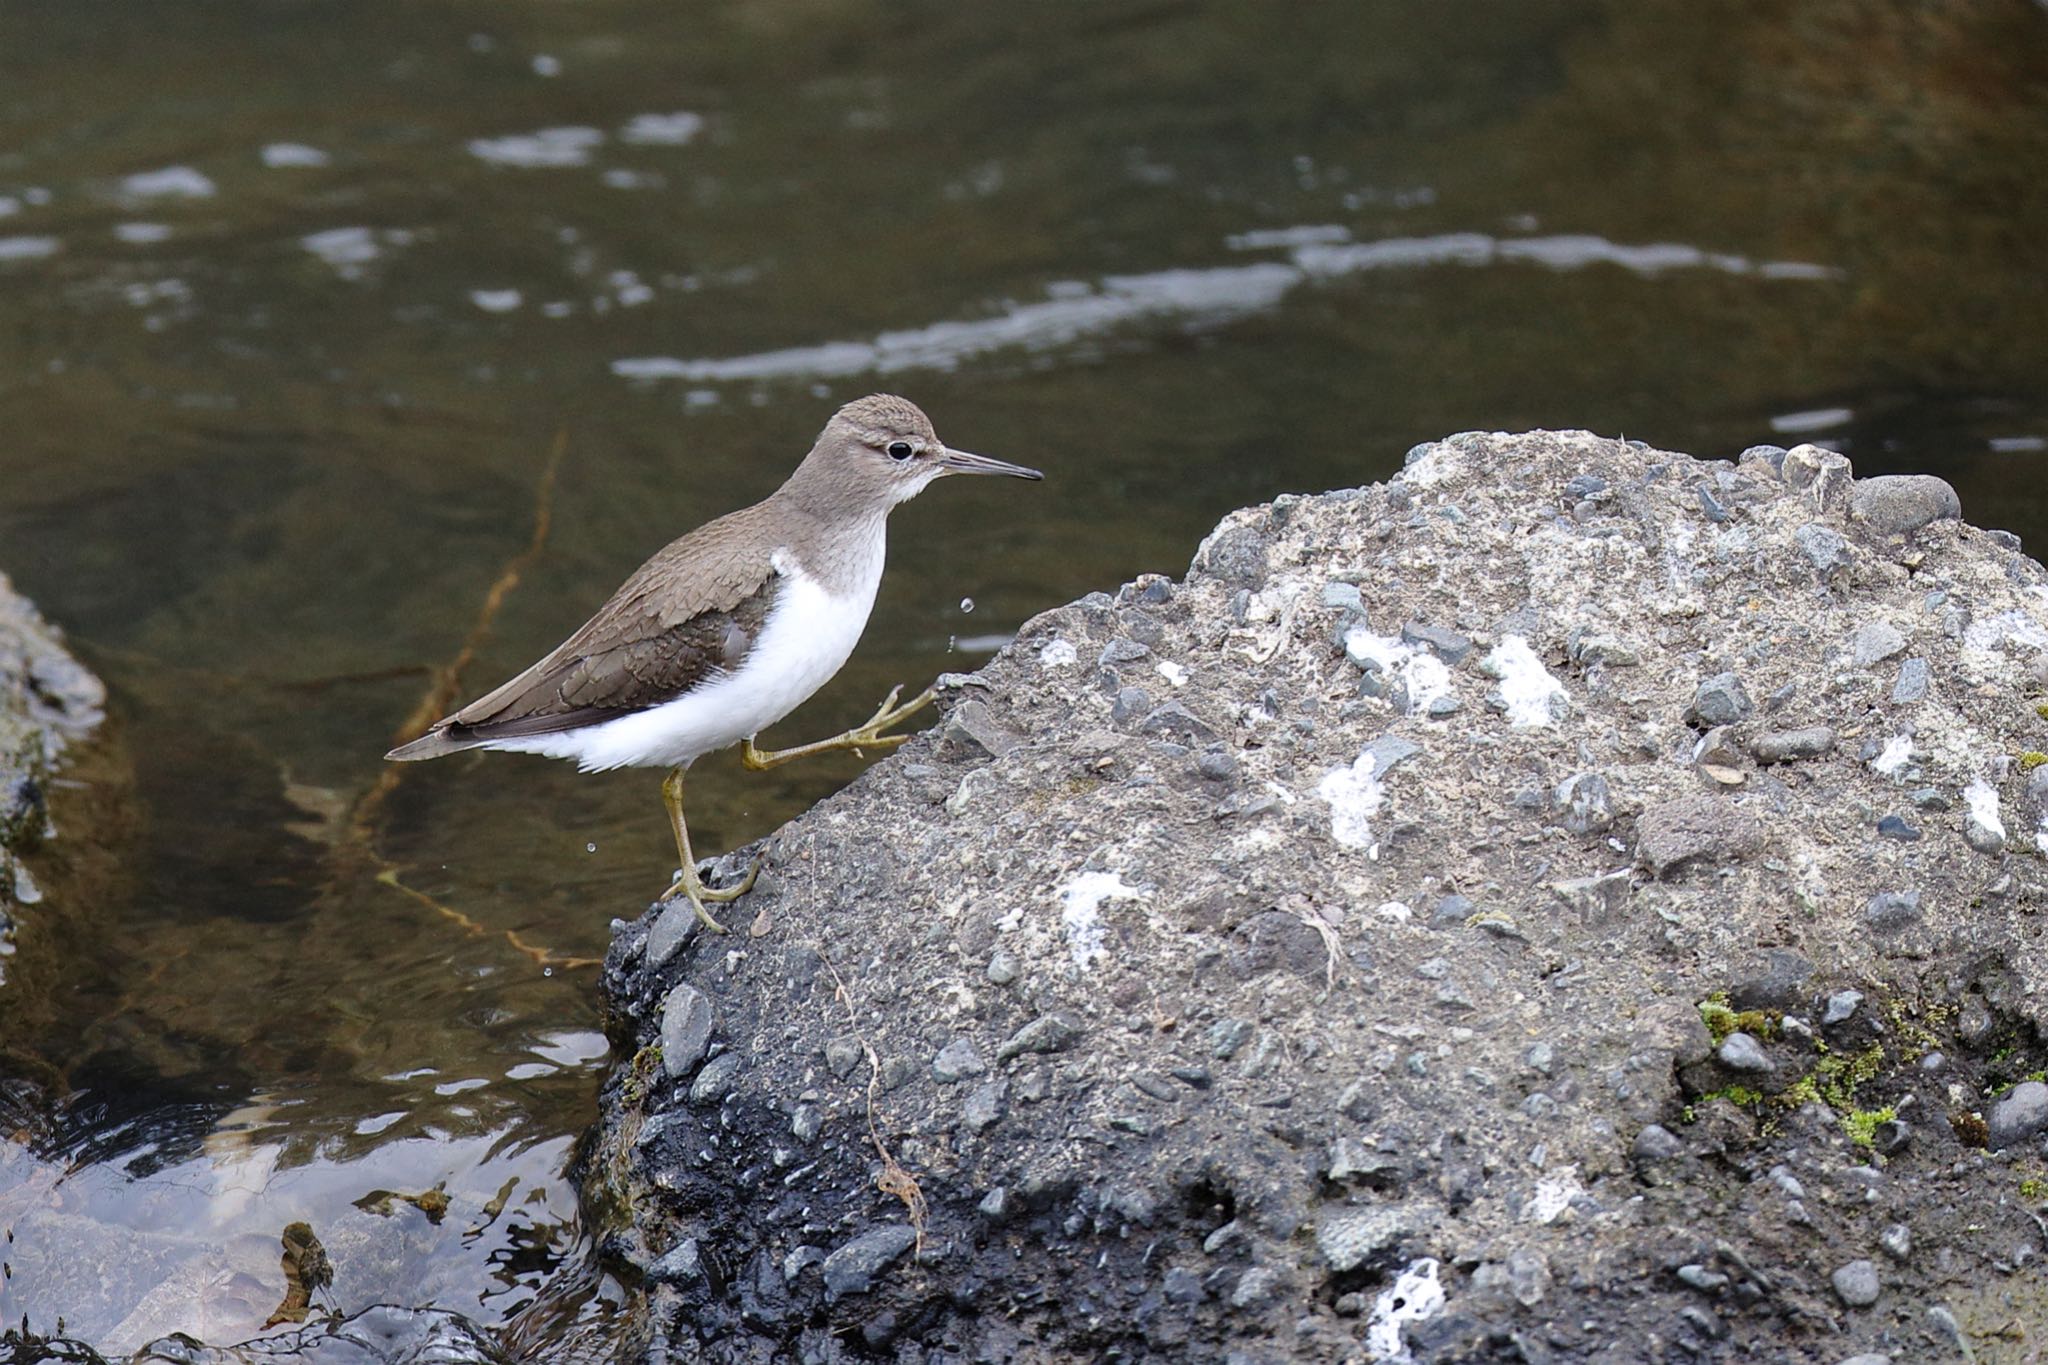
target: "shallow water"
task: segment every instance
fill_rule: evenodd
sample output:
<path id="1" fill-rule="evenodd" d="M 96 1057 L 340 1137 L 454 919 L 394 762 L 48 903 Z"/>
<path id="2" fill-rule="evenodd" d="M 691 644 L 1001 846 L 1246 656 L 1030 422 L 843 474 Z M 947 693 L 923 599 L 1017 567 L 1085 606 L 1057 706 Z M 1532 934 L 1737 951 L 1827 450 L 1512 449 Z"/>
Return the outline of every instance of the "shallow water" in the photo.
<path id="1" fill-rule="evenodd" d="M 585 776 L 540 760 L 470 755 L 412 769 L 375 799 L 383 751 L 549 511 L 548 533 L 463 673 L 472 695 L 549 647 L 665 539 L 774 488 L 838 401 L 884 386 L 916 397 L 954 443 L 1046 469 L 1044 485 L 947 483 L 899 512 L 883 595 L 854 663 L 774 739 L 811 739 L 862 718 L 887 687 L 970 665 L 1033 612 L 1148 569 L 1177 572 L 1218 515 L 1246 501 L 1385 477 L 1412 443 L 1468 428 L 1587 427 L 1710 456 L 1815 438 L 1850 452 L 1860 470 L 1933 469 L 1957 483 L 1972 520 L 2048 537 L 2048 128 L 2042 10 L 2024 1 L 1935 14 L 1848 3 L 1753 7 L 1737 18 L 1671 2 L 1408 4 L 1293 12 L 1186 2 L 1014 8 L 794 3 L 551 5 L 518 0 L 362 12 L 280 3 L 82 7 L 52 2 L 0 9 L 0 561 L 109 679 L 135 782 L 107 820 L 124 858 L 55 973 L 1 1002 L 10 1068 L 63 1096 L 0 1152 L 0 1221 L 13 1230 L 0 1313 L 123 1349 L 174 1328 L 223 1342 L 256 1331 L 282 1294 L 278 1234 L 309 1221 L 337 1271 L 321 1304 L 433 1303 L 504 1324 L 579 1260 L 582 1234 L 563 1168 L 606 1061 L 588 960 L 664 880 L 671 858 L 652 774 Z M 724 756 L 694 770 L 693 830 L 706 850 L 760 835 L 859 771 L 851 760 L 749 775 Z M 374 1194 L 447 1193 L 441 1221 Z M 601 1314 L 621 1291 L 573 1283 Z"/>

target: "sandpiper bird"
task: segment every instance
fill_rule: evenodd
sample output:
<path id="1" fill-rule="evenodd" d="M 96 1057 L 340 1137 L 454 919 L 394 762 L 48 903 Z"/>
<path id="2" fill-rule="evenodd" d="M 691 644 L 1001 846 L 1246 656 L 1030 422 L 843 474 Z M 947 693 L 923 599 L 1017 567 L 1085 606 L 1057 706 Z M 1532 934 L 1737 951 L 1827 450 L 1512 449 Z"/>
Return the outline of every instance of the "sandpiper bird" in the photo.
<path id="1" fill-rule="evenodd" d="M 838 409 L 792 476 L 769 498 L 689 532 L 654 555 L 582 626 L 538 663 L 385 756 L 415 761 L 480 747 L 576 760 L 583 771 L 667 766 L 663 790 L 682 868 L 663 900 L 685 895 L 707 929 L 724 932 L 704 903 L 733 901 L 752 887 L 760 862 L 736 886 L 712 891 L 699 878 L 681 805 L 684 772 L 695 758 L 739 741 L 745 766 L 758 770 L 829 750 L 892 749 L 909 737 L 884 733 L 933 700 L 932 689 L 898 706 L 899 685 L 865 724 L 836 737 L 783 750 L 761 751 L 753 739 L 816 692 L 847 660 L 868 619 L 884 566 L 886 516 L 941 475 L 961 473 L 1041 479 L 1039 471 L 946 447 L 921 409 L 900 397 L 873 394 Z"/>

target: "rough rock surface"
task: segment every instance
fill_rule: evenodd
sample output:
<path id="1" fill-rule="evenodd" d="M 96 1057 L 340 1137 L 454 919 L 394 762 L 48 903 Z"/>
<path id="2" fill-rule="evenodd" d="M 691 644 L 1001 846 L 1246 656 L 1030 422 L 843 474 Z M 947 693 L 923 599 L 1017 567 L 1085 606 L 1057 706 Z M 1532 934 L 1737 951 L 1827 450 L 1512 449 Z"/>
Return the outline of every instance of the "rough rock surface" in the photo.
<path id="1" fill-rule="evenodd" d="M 1961 1359 L 2042 1323 L 2042 1153 L 2025 1090 L 1999 1111 L 2002 1148 L 1989 1150 L 1986 1114 L 2047 1060 L 2047 789 L 2029 756 L 2047 746 L 2048 575 L 2004 537 L 1854 493 L 1847 460 L 1810 446 L 1712 463 L 1584 434 L 1464 435 L 1421 448 L 1386 486 L 1281 500 L 1227 517 L 1179 584 L 1153 576 L 1039 616 L 981 673 L 952 682 L 948 720 L 776 835 L 759 889 L 728 909 L 733 936 L 687 935 L 687 907 L 619 924 L 604 980 L 622 1062 L 609 1081 L 585 1181 L 620 1263 L 684 1268 L 647 1279 L 653 1333 L 677 1360 L 1563 1361 Z M 694 1019 L 709 1004 L 709 1042 L 680 1070 L 659 1055 L 665 1013 Z M 1900 658 L 1926 661 L 1917 701 L 1896 700 Z"/>
<path id="2" fill-rule="evenodd" d="M 105 696 L 103 684 L 67 652 L 57 631 L 44 621 L 31 602 L 15 592 L 7 576 L 0 573 L 0 985 L 6 982 L 6 960 L 12 951 L 14 917 L 21 906 L 41 900 L 41 893 L 18 855 L 40 841 L 47 832 L 46 784 L 49 770 L 67 743 L 82 738 L 102 721 Z"/>

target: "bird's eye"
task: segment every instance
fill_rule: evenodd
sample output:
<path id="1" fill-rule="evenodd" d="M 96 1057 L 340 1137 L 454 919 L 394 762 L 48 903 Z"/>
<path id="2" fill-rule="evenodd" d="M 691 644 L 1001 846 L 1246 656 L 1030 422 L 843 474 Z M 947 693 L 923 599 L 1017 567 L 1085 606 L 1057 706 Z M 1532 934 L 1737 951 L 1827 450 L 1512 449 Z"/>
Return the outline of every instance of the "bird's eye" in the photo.
<path id="1" fill-rule="evenodd" d="M 910 459 L 914 452 L 911 445 L 904 441 L 894 441 L 887 446 L 887 454 L 894 460 L 901 462 Z"/>

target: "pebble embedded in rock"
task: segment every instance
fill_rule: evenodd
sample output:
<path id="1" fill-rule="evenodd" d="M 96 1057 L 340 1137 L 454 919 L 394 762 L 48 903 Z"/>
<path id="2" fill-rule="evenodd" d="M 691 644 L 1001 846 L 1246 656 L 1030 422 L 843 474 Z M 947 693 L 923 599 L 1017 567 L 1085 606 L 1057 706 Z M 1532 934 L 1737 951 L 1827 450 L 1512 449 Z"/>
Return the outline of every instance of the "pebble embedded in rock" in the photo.
<path id="1" fill-rule="evenodd" d="M 1694 861 L 1726 862 L 1739 860 L 1757 852 L 1764 845 L 1764 829 L 1755 817 L 1728 799 L 1713 795 L 1690 795 L 1644 808 L 1637 821 L 1636 860 L 1659 878 Z"/>
<path id="2" fill-rule="evenodd" d="M 1162 1288 L 1163 1297 L 1169 1302 L 1186 1305 L 1200 1303 L 1206 1296 L 1201 1277 L 1185 1267 L 1171 1267 L 1164 1274 Z"/>
<path id="3" fill-rule="evenodd" d="M 2002 819 L 1996 809 L 1996 798 L 1993 794 L 1987 808 L 1981 812 L 1974 803 L 1964 818 L 1964 838 L 1969 847 L 1980 853 L 1994 856 L 2003 852 L 2007 843 Z"/>
<path id="4" fill-rule="evenodd" d="M 1567 831 L 1582 836 L 1605 832 L 1612 825 L 1614 817 L 1609 784 L 1602 774 L 1582 772 L 1569 777 L 1555 790 L 1556 801 L 1562 811 L 1561 822 Z"/>
<path id="5" fill-rule="evenodd" d="M 1923 917 L 1919 892 L 1893 890 L 1880 892 L 1872 896 L 1866 907 L 1864 918 L 1869 926 L 1881 932 L 1895 932 L 1917 925 Z"/>
<path id="6" fill-rule="evenodd" d="M 1054 1014 L 1041 1017 L 1024 1026 L 998 1047 L 997 1058 L 1000 1063 L 1026 1053 L 1048 1053 L 1061 1050 L 1070 1045 L 1080 1034 L 1081 1030 L 1072 1020 Z"/>
<path id="7" fill-rule="evenodd" d="M 1402 627 L 1401 638 L 1407 644 L 1428 648 L 1447 664 L 1455 666 L 1467 656 L 1473 647 L 1473 641 L 1467 636 L 1455 630 L 1419 622 L 1409 622 Z"/>
<path id="8" fill-rule="evenodd" d="M 1810 443 L 1797 446 L 1787 452 L 1781 471 L 1781 477 L 1788 488 L 1804 492 L 1810 505 L 1824 512 L 1840 509 L 1847 501 L 1853 482 L 1853 464 L 1847 456 Z"/>
<path id="9" fill-rule="evenodd" d="M 671 903 L 661 911 L 647 937 L 645 948 L 645 966 L 653 970 L 665 965 L 698 924 L 695 915 L 687 901 Z"/>
<path id="10" fill-rule="evenodd" d="M 1914 704 L 1926 698 L 1931 680 L 1931 670 L 1927 658 L 1916 657 L 1904 660 L 1901 664 L 1890 698 L 1894 704 Z"/>
<path id="11" fill-rule="evenodd" d="M 1756 1038 L 1746 1032 L 1736 1031 L 1726 1037 L 1717 1051 L 1717 1056 L 1721 1063 L 1733 1070 L 1749 1073 L 1769 1073 L 1776 1068 Z"/>
<path id="12" fill-rule="evenodd" d="M 1849 642 L 1852 663 L 1855 668 L 1865 669 L 1894 656 L 1906 647 L 1905 637 L 1894 627 L 1884 620 L 1865 624 L 1854 632 Z"/>
<path id="13" fill-rule="evenodd" d="M 1321 593 L 1321 603 L 1325 608 L 1364 615 L 1365 609 L 1360 588 L 1354 583 L 1332 581 L 1324 584 Z"/>
<path id="14" fill-rule="evenodd" d="M 1211 1026 L 1207 1036 L 1211 1056 L 1218 1060 L 1228 1060 L 1250 1040 L 1254 1032 L 1254 1027 L 1249 1021 L 1235 1018 L 1226 1018 Z"/>
<path id="15" fill-rule="evenodd" d="M 992 983 L 999 985 L 1008 985 L 1017 980 L 1021 972 L 1021 967 L 1016 955 L 1007 950 L 999 949 L 990 958 L 985 974 Z"/>
<path id="16" fill-rule="evenodd" d="M 1841 990 L 1828 996 L 1822 1022 L 1824 1026 L 1845 1022 L 1853 1016 L 1864 998 L 1863 994 L 1854 990 Z"/>
<path id="17" fill-rule="evenodd" d="M 821 1132 L 824 1120 L 821 1108 L 817 1104 L 799 1103 L 792 1117 L 791 1133 L 799 1141 L 807 1144 L 815 1140 Z"/>
<path id="18" fill-rule="evenodd" d="M 1822 525 L 1810 523 L 1794 532 L 1794 541 L 1824 579 L 1852 561 L 1852 554 L 1845 539 L 1838 533 Z"/>
<path id="19" fill-rule="evenodd" d="M 1463 927 L 1478 910 L 1477 906 L 1469 897 L 1454 893 L 1442 897 L 1432 909 L 1428 922 L 1430 927 L 1447 929 Z"/>
<path id="20" fill-rule="evenodd" d="M 721 1100 L 730 1088 L 733 1079 L 741 1069 L 742 1061 L 737 1052 L 727 1052 L 706 1062 L 690 1085 L 689 1098 L 692 1104 L 700 1105 Z"/>
<path id="21" fill-rule="evenodd" d="M 949 814 L 960 816 L 968 815 L 987 808 L 1004 786 L 1003 775 L 993 766 L 981 766 L 968 771 L 960 780 L 953 794 L 945 800 L 944 806 Z"/>
<path id="22" fill-rule="evenodd" d="M 663 1071 L 672 1079 L 681 1079 L 689 1074 L 703 1058 L 708 1049 L 713 1026 L 713 1010 L 710 1000 L 693 985 L 683 981 L 672 989 L 663 1004 L 660 1027 Z"/>
<path id="23" fill-rule="evenodd" d="M 1682 1140 L 1661 1125 L 1651 1124 L 1644 1127 L 1638 1134 L 1631 1148 L 1633 1157 L 1640 1161 L 1664 1161 L 1673 1159 L 1683 1154 L 1684 1148 Z"/>
<path id="24" fill-rule="evenodd" d="M 1104 646 L 1098 657 L 1098 665 L 1105 668 L 1124 663 L 1134 662 L 1148 657 L 1152 651 L 1146 646 L 1127 637 L 1117 637 Z"/>
<path id="25" fill-rule="evenodd" d="M 1884 1252 L 1894 1261 L 1904 1262 L 1911 1256 L 1913 1242 L 1909 1225 L 1902 1223 L 1894 1223 L 1886 1227 L 1880 1236 L 1879 1243 Z"/>
<path id="26" fill-rule="evenodd" d="M 1695 769 L 1709 779 L 1725 786 L 1739 786 L 1747 781 L 1745 754 L 1736 744 L 1736 727 L 1720 726 L 1708 730 L 1695 745 L 1692 757 Z"/>
<path id="27" fill-rule="evenodd" d="M 1902 842 L 1911 842 L 1921 840 L 1922 832 L 1897 815 L 1887 815 L 1877 822 L 1876 831 L 1879 837 Z"/>
<path id="28" fill-rule="evenodd" d="M 1699 683 L 1692 701 L 1685 711 L 1685 720 L 1703 728 L 1736 724 L 1748 718 L 1754 711 L 1754 705 L 1738 675 L 1733 672 L 1724 672 L 1705 679 Z"/>
<path id="29" fill-rule="evenodd" d="M 1738 458 L 1738 466 L 1758 465 L 1769 470 L 1774 478 L 1781 475 L 1786 452 L 1785 448 L 1773 445 L 1763 444 L 1746 448 Z"/>
<path id="30" fill-rule="evenodd" d="M 1728 511 L 1707 483 L 1701 482 L 1696 487 L 1695 491 L 1703 513 L 1714 523 L 1725 523 L 1729 518 Z"/>
<path id="31" fill-rule="evenodd" d="M 835 1076 L 844 1079 L 858 1066 L 863 1056 L 863 1049 L 857 1038 L 843 1034 L 828 1041 L 824 1050 L 827 1066 Z"/>
<path id="32" fill-rule="evenodd" d="M 1215 739 L 1215 730 L 1179 702 L 1168 702 L 1147 713 L 1137 727 L 1139 733 L 1167 736 L 1191 745 Z"/>
<path id="33" fill-rule="evenodd" d="M 701 1257 L 697 1239 L 691 1238 L 683 1241 L 664 1254 L 650 1266 L 648 1272 L 651 1278 L 667 1284 L 681 1284 L 697 1279 L 701 1273 Z"/>
<path id="34" fill-rule="evenodd" d="M 1931 474 L 1880 475 L 1858 481 L 1850 500 L 1850 516 L 1879 535 L 1888 537 L 1908 535 L 1938 520 L 1960 518 L 1963 512 L 1957 492 L 1947 481 Z"/>
<path id="35" fill-rule="evenodd" d="M 826 1257 L 822 1269 L 828 1301 L 834 1301 L 848 1294 L 864 1293 L 872 1287 L 874 1277 L 915 1244 L 918 1236 L 909 1225 L 893 1224 L 875 1229 L 841 1246 Z"/>
<path id="36" fill-rule="evenodd" d="M 2048 1129 L 2048 1084 L 2029 1079 L 2016 1084 L 1993 1104 L 1987 1117 L 1990 1150 L 1998 1150 L 2025 1141 Z"/>
<path id="37" fill-rule="evenodd" d="M 1001 1120 L 1006 1112 L 1007 1084 L 999 1079 L 983 1083 L 970 1092 L 962 1108 L 962 1122 L 969 1130 L 977 1133 L 982 1132 Z"/>
<path id="38" fill-rule="evenodd" d="M 1120 611 L 1120 618 L 1130 638 L 1149 648 L 1157 649 L 1166 637 L 1166 627 L 1160 619 L 1142 610 L 1128 609 Z"/>
<path id="39" fill-rule="evenodd" d="M 1118 725 L 1127 724 L 1147 713 L 1151 706 L 1151 698 L 1144 689 L 1134 686 L 1127 686 L 1119 690 L 1111 708 L 1111 720 Z"/>
<path id="40" fill-rule="evenodd" d="M 1836 1293 L 1845 1305 L 1854 1308 L 1871 1306 L 1879 1298 L 1881 1287 L 1875 1264 L 1868 1260 L 1855 1260 L 1844 1265 L 1833 1271 L 1832 1283 Z"/>
<path id="41" fill-rule="evenodd" d="M 933 1064 L 933 1078 L 941 1084 L 952 1084 L 985 1073 L 989 1067 L 971 1040 L 962 1038 L 948 1043 L 935 1056 Z"/>
<path id="42" fill-rule="evenodd" d="M 1373 776 L 1383 777 L 1400 763 L 1422 752 L 1422 746 L 1401 736 L 1383 735 L 1364 748 L 1362 755 L 1371 755 L 1374 761 Z"/>
<path id="43" fill-rule="evenodd" d="M 1360 1176 L 1369 1178 L 1381 1175 L 1401 1165 L 1397 1156 L 1382 1151 L 1366 1141 L 1346 1135 L 1332 1141 L 1325 1168 L 1325 1176 L 1333 1182 L 1341 1184 Z"/>
<path id="44" fill-rule="evenodd" d="M 1997 1023 L 1982 996 L 1972 993 L 1964 997 L 1957 1016 L 1956 1031 L 1958 1039 L 1969 1047 L 1981 1048 L 1991 1035 Z"/>
<path id="45" fill-rule="evenodd" d="M 1679 1267 L 1675 1273 L 1678 1278 L 1689 1286 L 1704 1293 L 1715 1294 L 1726 1288 L 1730 1283 L 1730 1277 L 1696 1263 L 1687 1263 Z"/>
<path id="46" fill-rule="evenodd" d="M 953 707 L 936 728 L 940 741 L 974 753 L 978 752 L 999 757 L 1006 756 L 1024 744 L 1024 738 L 1000 725 L 985 702 L 967 699 Z M 1136 646 L 1140 657 L 1147 653 L 1142 646 Z"/>
<path id="47" fill-rule="evenodd" d="M 1278 1271 L 1270 1267 L 1254 1266 L 1244 1272 L 1233 1291 L 1229 1301 L 1232 1308 L 1241 1310 L 1260 1306 L 1271 1300 L 1282 1286 L 1282 1277 Z"/>
<path id="48" fill-rule="evenodd" d="M 1513 1297 L 1526 1308 L 1533 1308 L 1544 1299 L 1552 1285 L 1552 1272 L 1542 1255 L 1532 1249 L 1524 1247 L 1511 1252 L 1506 1264 L 1508 1286 Z"/>
<path id="49" fill-rule="evenodd" d="M 1771 949 L 1766 956 L 1766 964 L 1763 970 L 1736 983 L 1729 989 L 1729 1004 L 1737 1011 L 1764 1009 L 1783 1011 L 1793 1008 L 1802 997 L 1806 983 L 1814 973 L 1813 963 L 1800 953 L 1784 949 Z"/>
<path id="50" fill-rule="evenodd" d="M 1423 1206 L 1405 1204 L 1379 1207 L 1344 1207 L 1327 1210 L 1320 1218 L 1315 1229 L 1315 1245 L 1334 1273 L 1343 1273 L 1394 1249 L 1403 1241 L 1436 1225 L 1436 1210 Z"/>

